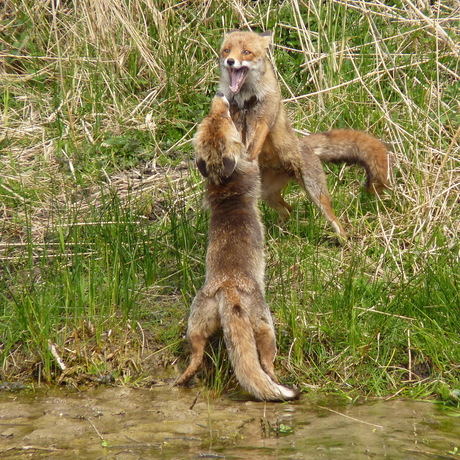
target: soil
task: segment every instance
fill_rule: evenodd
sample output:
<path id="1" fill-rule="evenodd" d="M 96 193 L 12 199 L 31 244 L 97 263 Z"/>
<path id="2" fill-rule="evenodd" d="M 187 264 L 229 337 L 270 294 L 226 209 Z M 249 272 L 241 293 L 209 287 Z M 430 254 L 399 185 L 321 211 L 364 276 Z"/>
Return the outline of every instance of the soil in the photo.
<path id="1" fill-rule="evenodd" d="M 375 458 L 410 459 L 433 458 L 458 458 L 457 451 L 460 446 L 460 419 L 451 416 L 431 402 L 399 400 L 379 401 L 352 404 L 338 398 L 322 400 L 315 396 L 303 395 L 299 401 L 279 404 L 250 401 L 239 395 L 212 398 L 203 388 L 186 389 L 173 387 L 169 381 L 160 383 L 149 389 L 103 386 L 82 391 L 59 388 L 23 392 L 0 391 L 0 458 L 119 459 L 149 458 L 170 459 L 211 458 L 242 459 L 360 459 Z"/>

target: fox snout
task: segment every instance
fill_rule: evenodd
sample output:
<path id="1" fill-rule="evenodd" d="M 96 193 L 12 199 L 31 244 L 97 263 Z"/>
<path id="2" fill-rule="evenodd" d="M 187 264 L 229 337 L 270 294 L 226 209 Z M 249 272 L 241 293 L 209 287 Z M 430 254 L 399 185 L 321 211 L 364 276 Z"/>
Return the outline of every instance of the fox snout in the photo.
<path id="1" fill-rule="evenodd" d="M 224 64 L 227 66 L 225 67 L 239 69 L 243 67 L 247 67 L 247 64 L 250 64 L 243 61 L 241 61 L 237 59 L 232 58 L 228 58 L 224 60 Z"/>
<path id="2" fill-rule="evenodd" d="M 227 66 L 231 67 L 235 66 L 236 60 L 232 58 L 230 58 L 226 59 L 226 62 L 225 62 Z"/>

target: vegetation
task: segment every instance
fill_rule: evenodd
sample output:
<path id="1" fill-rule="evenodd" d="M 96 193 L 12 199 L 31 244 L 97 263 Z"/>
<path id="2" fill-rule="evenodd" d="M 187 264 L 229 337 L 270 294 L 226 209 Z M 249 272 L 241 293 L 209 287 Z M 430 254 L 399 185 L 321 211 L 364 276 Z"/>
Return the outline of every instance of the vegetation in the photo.
<path id="1" fill-rule="evenodd" d="M 267 232 L 267 297 L 275 318 L 279 349 L 277 367 L 283 380 L 306 390 L 342 392 L 352 397 L 401 394 L 422 397 L 435 394 L 457 400 L 460 386 L 460 208 L 459 11 L 455 1 L 306 1 L 262 2 L 212 1 L 82 0 L 75 2 L 12 0 L 0 6 L 0 214 L 0 380 L 78 382 L 114 380 L 119 383 L 140 384 L 159 377 L 160 367 L 187 355 L 183 340 L 189 304 L 203 281 L 208 215 L 202 208 L 202 181 L 194 168 L 190 140 L 199 121 L 205 116 L 218 79 L 217 52 L 223 33 L 234 28 L 274 31 L 273 55 L 291 119 L 298 130 L 308 132 L 343 127 L 366 130 L 390 144 L 394 186 L 379 199 L 361 193 L 362 170 L 332 166 L 328 175 L 335 210 L 352 238 L 340 247 L 323 219 L 296 186 L 286 192 L 295 210 L 291 220 L 281 229 L 273 212 L 262 205 Z M 208 372 L 207 383 L 221 392 L 231 376 L 219 347 L 209 353 L 219 372 Z"/>

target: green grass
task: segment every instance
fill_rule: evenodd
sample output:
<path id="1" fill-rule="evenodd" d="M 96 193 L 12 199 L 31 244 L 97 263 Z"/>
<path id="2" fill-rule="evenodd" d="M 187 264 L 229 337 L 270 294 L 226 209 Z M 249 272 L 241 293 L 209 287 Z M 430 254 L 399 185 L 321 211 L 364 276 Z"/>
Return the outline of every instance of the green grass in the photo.
<path id="1" fill-rule="evenodd" d="M 282 379 L 307 391 L 343 392 L 351 397 L 393 395 L 453 397 L 460 386 L 460 251 L 459 46 L 458 9 L 449 0 L 421 9 L 420 2 L 307 2 L 295 0 L 280 2 L 149 2 L 135 0 L 121 8 L 117 2 L 79 2 L 79 6 L 25 0 L 7 2 L 0 17 L 0 339 L 1 379 L 64 382 L 81 374 L 113 374 L 117 382 L 141 384 L 146 375 L 156 378 L 158 366 L 172 364 L 187 353 L 184 343 L 188 306 L 203 282 L 208 220 L 202 205 L 201 179 L 193 167 L 191 138 L 217 87 L 217 51 L 223 33 L 236 27 L 274 30 L 273 56 L 286 105 L 295 128 L 309 132 L 344 127 L 365 130 L 387 142 L 391 151 L 393 185 L 380 200 L 362 193 L 363 172 L 357 168 L 326 167 L 334 207 L 351 240 L 341 248 L 322 217 L 295 185 L 287 188 L 287 200 L 295 206 L 291 220 L 281 229 L 274 212 L 262 206 L 267 232 L 267 298 L 272 309 L 278 337 L 277 369 Z M 204 372 L 206 384 L 216 392 L 231 388 L 231 372 L 219 346 L 210 350 L 210 368 Z"/>

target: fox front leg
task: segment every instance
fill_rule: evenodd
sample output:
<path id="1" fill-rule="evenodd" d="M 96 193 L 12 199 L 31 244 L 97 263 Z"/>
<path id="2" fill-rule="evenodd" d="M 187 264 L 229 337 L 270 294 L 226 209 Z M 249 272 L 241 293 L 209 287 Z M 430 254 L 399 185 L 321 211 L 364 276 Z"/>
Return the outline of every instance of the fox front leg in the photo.
<path id="1" fill-rule="evenodd" d="M 262 150 L 264 144 L 269 132 L 269 128 L 267 124 L 264 120 L 254 121 L 248 128 L 247 137 L 247 150 L 248 156 L 250 161 L 257 159 Z"/>

